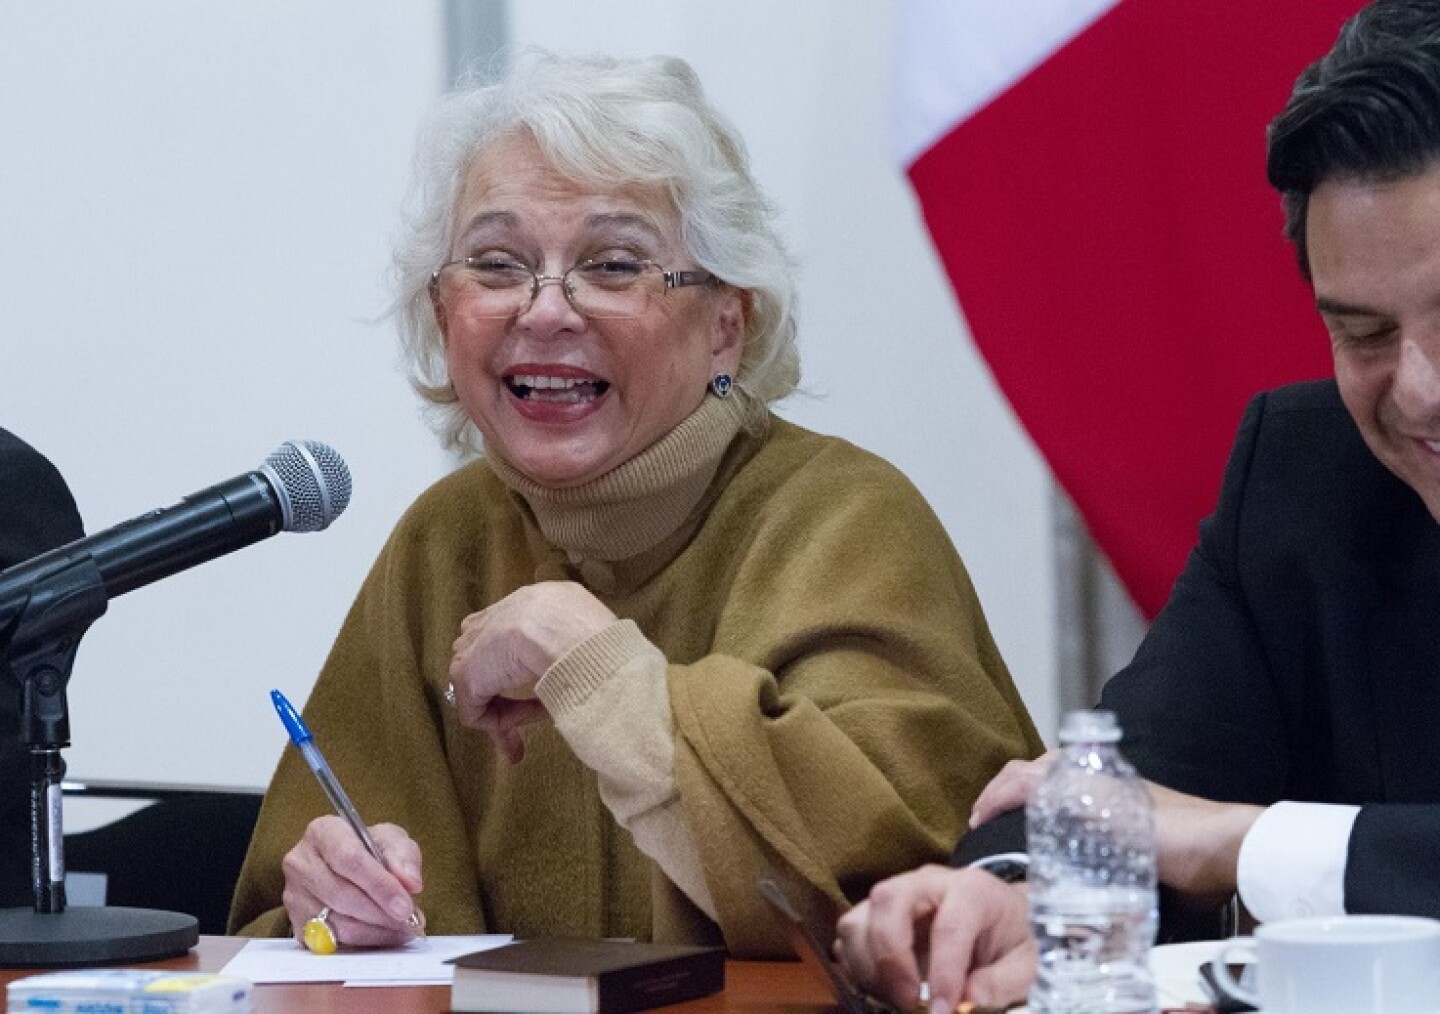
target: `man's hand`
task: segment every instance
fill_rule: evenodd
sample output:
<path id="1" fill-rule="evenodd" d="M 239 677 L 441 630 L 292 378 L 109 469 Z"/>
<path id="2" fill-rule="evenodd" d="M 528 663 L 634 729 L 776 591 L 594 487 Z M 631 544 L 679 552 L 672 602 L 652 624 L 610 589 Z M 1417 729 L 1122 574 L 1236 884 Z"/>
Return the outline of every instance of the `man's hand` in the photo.
<path id="1" fill-rule="evenodd" d="M 1154 806 L 1156 823 L 1158 875 L 1161 882 L 1188 895 L 1209 900 L 1223 899 L 1234 893 L 1237 886 L 1238 854 L 1245 835 L 1263 811 L 1262 807 L 1246 804 L 1217 802 L 1186 794 L 1146 781 Z"/>
<path id="2" fill-rule="evenodd" d="M 1025 806 L 1035 788 L 1043 778 L 1059 755 L 1059 751 L 1052 749 L 1032 761 L 1013 760 L 1007 762 L 985 787 L 975 801 L 969 823 L 974 828 L 1005 812 Z"/>
<path id="3" fill-rule="evenodd" d="M 931 1012 L 950 1014 L 963 999 L 994 1007 L 1023 1001 L 1036 973 L 1036 957 L 1024 884 L 1008 885 L 986 872 L 929 865 L 883 881 L 873 888 L 867 900 L 845 914 L 837 924 L 836 954 L 857 984 L 907 1011 L 919 1000 L 921 981 L 929 978 Z"/>
<path id="4" fill-rule="evenodd" d="M 1217 802 L 1182 793 L 1146 780 L 1154 806 L 1156 824 L 1158 875 L 1161 882 L 1188 895 L 1207 900 L 1222 899 L 1235 892 L 1239 849 L 1247 832 L 1264 809 L 1246 804 Z M 1024 806 L 1059 754 L 1053 749 L 1033 761 L 1009 761 L 980 793 L 972 810 L 970 824 L 973 828 L 1007 811 Z"/>

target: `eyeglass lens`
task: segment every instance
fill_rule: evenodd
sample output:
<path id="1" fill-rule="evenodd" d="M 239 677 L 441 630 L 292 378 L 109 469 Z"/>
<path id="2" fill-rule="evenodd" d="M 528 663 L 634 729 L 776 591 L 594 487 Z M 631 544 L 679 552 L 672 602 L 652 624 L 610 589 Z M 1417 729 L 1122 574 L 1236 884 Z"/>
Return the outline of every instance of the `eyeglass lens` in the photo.
<path id="1" fill-rule="evenodd" d="M 544 285 L 559 284 L 574 310 L 588 317 L 603 319 L 630 318 L 643 315 L 653 294 L 663 282 L 657 265 L 641 261 L 609 261 L 587 262 L 572 267 L 561 278 L 538 275 L 528 267 L 507 262 L 489 262 L 472 259 L 447 263 L 436 275 L 439 299 L 459 311 L 486 317 L 507 318 L 526 311 Z"/>

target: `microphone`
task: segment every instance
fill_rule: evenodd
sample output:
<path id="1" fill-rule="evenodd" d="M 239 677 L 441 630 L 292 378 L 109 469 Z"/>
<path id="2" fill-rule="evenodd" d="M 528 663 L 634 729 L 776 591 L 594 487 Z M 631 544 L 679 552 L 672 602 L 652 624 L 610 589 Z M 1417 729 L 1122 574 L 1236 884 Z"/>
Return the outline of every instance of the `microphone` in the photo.
<path id="1" fill-rule="evenodd" d="M 0 659 L 16 632 L 8 628 L 25 610 L 35 585 L 72 566 L 94 567 L 107 600 L 284 531 L 306 532 L 323 530 L 347 508 L 351 493 L 351 476 L 340 454 L 325 444 L 312 441 L 287 441 L 265 459 L 259 468 L 183 498 L 178 504 L 154 510 L 101 532 L 70 543 L 0 571 Z"/>

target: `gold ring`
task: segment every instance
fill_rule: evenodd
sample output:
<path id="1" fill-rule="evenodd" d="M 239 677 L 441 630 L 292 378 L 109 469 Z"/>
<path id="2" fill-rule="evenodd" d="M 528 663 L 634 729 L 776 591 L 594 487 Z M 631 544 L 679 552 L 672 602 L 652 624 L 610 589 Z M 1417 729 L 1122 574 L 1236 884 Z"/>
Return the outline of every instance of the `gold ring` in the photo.
<path id="1" fill-rule="evenodd" d="M 302 934 L 305 947 L 317 955 L 330 955 L 336 952 L 338 945 L 334 932 L 328 921 L 330 907 L 324 906 L 316 916 L 306 922 Z"/>

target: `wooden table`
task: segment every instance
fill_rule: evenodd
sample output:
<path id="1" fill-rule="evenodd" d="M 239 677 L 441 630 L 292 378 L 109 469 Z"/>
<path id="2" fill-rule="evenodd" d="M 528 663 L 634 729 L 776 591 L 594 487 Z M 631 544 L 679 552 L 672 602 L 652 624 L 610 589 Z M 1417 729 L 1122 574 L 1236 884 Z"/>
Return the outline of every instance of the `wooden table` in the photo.
<path id="1" fill-rule="evenodd" d="M 726 970 L 726 989 L 720 994 L 667 1008 L 675 1014 L 817 1014 L 837 1008 L 826 987 L 799 962 L 753 962 L 729 961 Z M 254 989 L 254 1014 L 437 1014 L 448 1011 L 449 986 L 395 987 L 345 987 L 337 983 L 257 985 Z M 198 947 L 185 956 L 143 966 L 184 970 L 219 971 L 246 942 L 240 938 L 201 936 Z M 38 970 L 0 969 L 0 986 Z"/>

